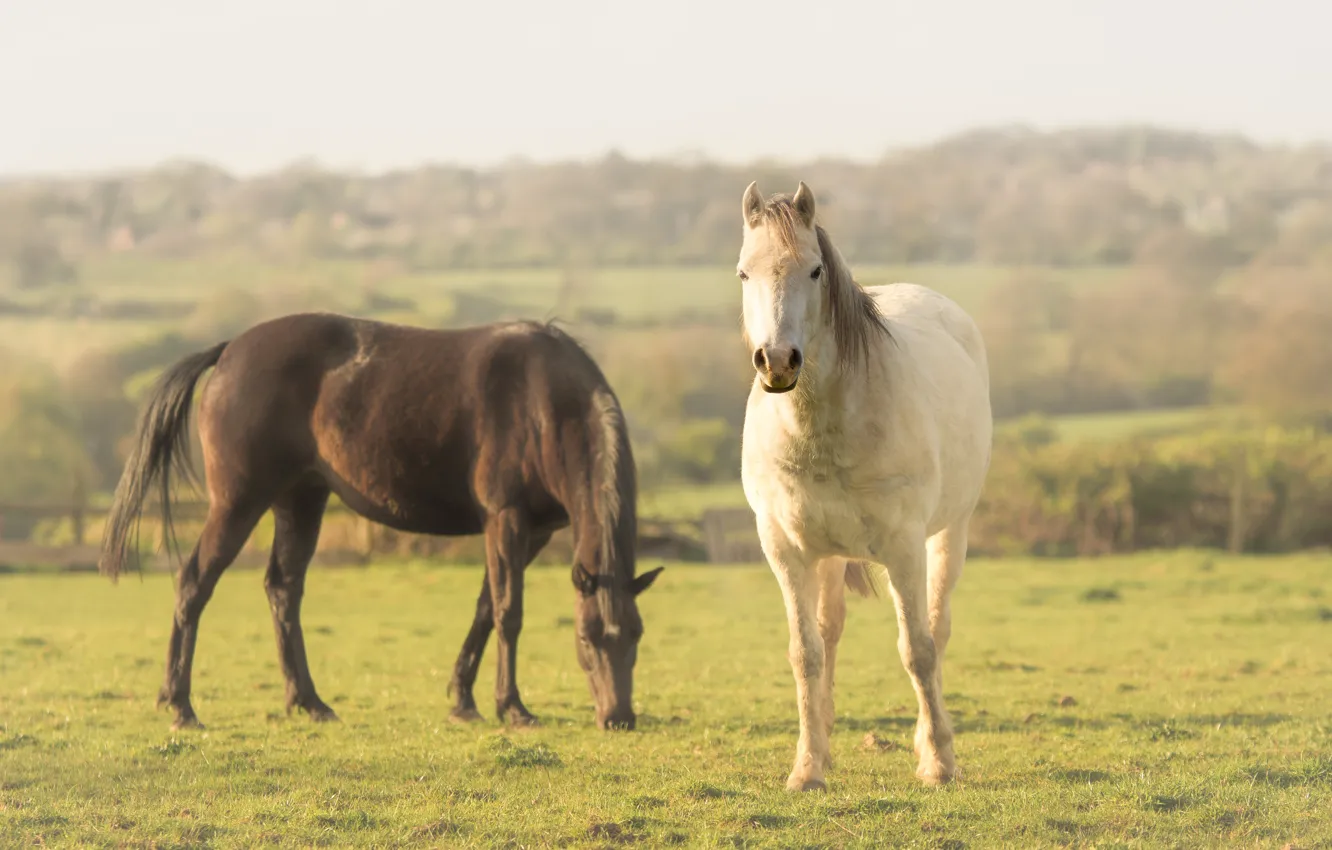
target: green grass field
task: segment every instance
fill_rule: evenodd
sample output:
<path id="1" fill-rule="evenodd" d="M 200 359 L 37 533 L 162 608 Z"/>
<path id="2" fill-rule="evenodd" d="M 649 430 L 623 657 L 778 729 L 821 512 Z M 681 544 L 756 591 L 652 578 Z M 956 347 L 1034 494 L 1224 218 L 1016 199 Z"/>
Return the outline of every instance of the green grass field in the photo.
<path id="1" fill-rule="evenodd" d="M 394 270 L 359 261 L 304 261 L 281 264 L 234 256 L 184 260 L 145 259 L 131 254 L 90 257 L 80 268 L 80 282 L 70 289 L 36 293 L 4 293 L 20 303 L 55 298 L 58 303 L 88 295 L 103 304 L 130 302 L 185 305 L 181 309 L 200 308 L 201 316 L 166 319 L 0 315 L 0 345 L 66 367 L 88 348 L 120 345 L 172 330 L 188 329 L 218 311 L 217 299 L 232 291 L 252 292 L 264 299 L 266 312 L 274 315 L 312 309 L 339 311 L 416 324 L 434 324 L 451 318 L 458 293 L 472 293 L 494 298 L 526 317 L 573 319 L 580 308 L 608 310 L 624 321 L 671 321 L 684 316 L 734 318 L 739 316 L 740 290 L 730 267 L 665 267 L 589 269 L 571 272 L 577 285 L 561 300 L 566 271 L 557 268 L 464 270 L 432 272 Z M 958 300 L 967 310 L 980 311 L 990 290 L 1019 272 L 1002 266 L 922 264 L 900 266 L 856 265 L 857 279 L 866 286 L 907 280 L 934 288 Z M 1130 272 L 1111 268 L 1080 268 L 1047 271 L 1082 287 L 1111 284 Z M 412 308 L 367 307 L 363 297 L 371 288 L 381 296 L 410 300 Z"/>
<path id="2" fill-rule="evenodd" d="M 1328 556 L 1233 560 L 1186 552 L 1097 561 L 974 561 L 958 590 L 944 687 L 956 724 L 961 781 L 939 790 L 916 784 L 909 746 L 915 701 L 896 654 L 894 620 L 887 604 L 853 599 L 838 672 L 840 702 L 828 794 L 793 796 L 782 790 L 795 744 L 796 718 L 781 597 L 764 567 L 671 567 L 641 602 L 647 629 L 636 672 L 640 731 L 619 735 L 596 732 L 584 678 L 574 660 L 569 581 L 565 569 L 533 570 L 519 664 L 524 700 L 546 725 L 524 732 L 449 724 L 445 684 L 469 618 L 481 571 L 408 565 L 314 572 L 306 599 L 307 639 L 316 683 L 344 722 L 322 726 L 283 714 L 281 680 L 259 573 L 228 574 L 204 617 L 195 673 L 195 704 L 207 731 L 172 734 L 167 714 L 154 711 L 172 602 L 166 576 L 128 577 L 116 587 L 94 576 L 0 575 L 0 846 L 535 846 L 1030 847 L 1332 847 L 1332 602 Z M 487 656 L 477 694 L 490 693 L 493 655 Z"/>

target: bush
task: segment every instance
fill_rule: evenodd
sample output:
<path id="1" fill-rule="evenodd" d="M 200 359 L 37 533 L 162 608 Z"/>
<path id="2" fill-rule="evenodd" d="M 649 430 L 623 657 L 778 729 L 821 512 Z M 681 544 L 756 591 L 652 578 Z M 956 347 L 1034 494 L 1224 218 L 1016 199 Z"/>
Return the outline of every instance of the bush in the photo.
<path id="1" fill-rule="evenodd" d="M 671 430 L 660 442 L 657 448 L 656 469 L 651 471 L 667 480 L 676 480 L 699 484 L 719 479 L 729 470 L 740 471 L 740 432 L 721 418 L 687 420 Z"/>
<path id="2" fill-rule="evenodd" d="M 1256 552 L 1279 552 L 1332 546 L 1332 436 L 1312 429 L 1273 428 L 1246 432 L 1219 432 L 1108 444 L 1071 444 L 1012 439 L 998 441 L 986 489 L 972 526 L 971 549 L 991 554 L 1092 555 L 1155 548 L 1197 547 Z"/>
<path id="3" fill-rule="evenodd" d="M 79 433 L 77 416 L 68 403 L 55 376 L 43 367 L 13 359 L 0 359 L 0 503 L 19 504 L 67 503 L 92 477 L 92 466 Z M 0 518 L 0 535 L 25 539 L 35 523 L 32 517 L 19 516 L 11 519 Z"/>

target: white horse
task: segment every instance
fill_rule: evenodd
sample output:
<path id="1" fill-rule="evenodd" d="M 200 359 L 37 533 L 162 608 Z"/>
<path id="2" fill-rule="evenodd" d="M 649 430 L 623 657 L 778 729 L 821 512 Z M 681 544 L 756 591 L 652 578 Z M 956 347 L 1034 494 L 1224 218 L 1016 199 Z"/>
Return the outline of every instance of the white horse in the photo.
<path id="1" fill-rule="evenodd" d="M 884 567 L 898 613 L 900 655 L 918 696 L 919 710 L 915 739 L 919 778 L 929 785 L 948 782 L 955 774 L 951 724 L 942 700 L 941 663 L 950 632 L 949 596 L 960 575 L 966 554 L 968 525 L 989 467 L 993 429 L 986 353 L 976 324 L 959 306 L 939 293 L 908 283 L 861 289 L 816 218 L 813 194 L 802 181 L 794 197 L 781 195 L 766 201 L 752 183 L 743 196 L 744 237 L 737 270 L 743 286 L 743 324 L 757 374 L 748 401 L 743 434 L 742 479 L 767 559 L 783 591 L 790 629 L 789 657 L 795 678 L 800 727 L 795 763 L 786 785 L 789 790 L 825 790 L 833 719 L 833 672 L 845 615 L 845 585 L 863 595 L 882 595 Z"/>

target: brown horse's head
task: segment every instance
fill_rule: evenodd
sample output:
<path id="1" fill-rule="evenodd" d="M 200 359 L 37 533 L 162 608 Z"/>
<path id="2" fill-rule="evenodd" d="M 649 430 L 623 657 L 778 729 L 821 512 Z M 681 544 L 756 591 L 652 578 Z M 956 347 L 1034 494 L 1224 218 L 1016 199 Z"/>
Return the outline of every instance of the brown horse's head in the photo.
<path id="1" fill-rule="evenodd" d="M 602 730 L 633 730 L 636 719 L 632 705 L 633 677 L 638 645 L 643 633 L 643 625 L 635 598 L 649 587 L 664 568 L 659 567 L 627 581 L 626 586 L 606 588 L 607 584 L 618 580 L 616 576 L 592 573 L 579 565 L 574 567 L 574 584 L 577 592 L 576 639 L 578 661 L 587 674 L 595 706 L 598 725 Z M 604 604 L 607 594 L 612 598 L 611 606 Z"/>

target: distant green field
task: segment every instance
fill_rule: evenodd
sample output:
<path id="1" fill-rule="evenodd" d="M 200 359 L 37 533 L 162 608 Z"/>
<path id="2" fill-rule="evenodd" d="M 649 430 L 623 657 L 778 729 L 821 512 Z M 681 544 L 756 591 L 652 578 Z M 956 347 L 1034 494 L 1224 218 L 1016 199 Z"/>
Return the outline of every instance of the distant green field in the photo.
<path id="1" fill-rule="evenodd" d="M 1327 556 L 1234 560 L 1182 553 L 1091 561 L 973 561 L 959 586 L 944 682 L 957 733 L 960 782 L 944 789 L 925 789 L 911 775 L 914 696 L 896 655 L 894 617 L 887 603 L 853 600 L 838 666 L 838 715 L 829 793 L 793 796 L 782 790 L 795 745 L 796 719 L 782 600 L 771 574 L 763 567 L 671 567 L 641 602 L 647 630 L 636 671 L 637 732 L 596 732 L 584 677 L 575 663 L 567 569 L 531 570 L 518 672 L 525 700 L 545 726 L 525 732 L 449 724 L 445 682 L 471 615 L 479 570 L 415 565 L 314 571 L 305 601 L 307 639 L 315 681 L 344 722 L 322 726 L 284 714 L 271 625 L 257 570 L 225 577 L 202 622 L 194 701 L 207 730 L 174 734 L 152 703 L 160 678 L 171 608 L 171 579 L 158 574 L 113 585 L 93 576 L 0 576 L 0 845 L 8 846 L 857 847 L 1332 847 L 1332 615 Z M 482 711 L 491 718 L 493 645 L 477 685 Z"/>
<path id="2" fill-rule="evenodd" d="M 705 510 L 746 507 L 747 501 L 739 481 L 726 481 L 711 484 L 699 485 L 671 485 L 650 489 L 644 489 L 639 495 L 639 513 L 644 516 L 659 517 L 674 519 L 697 519 Z"/>
<path id="3" fill-rule="evenodd" d="M 216 301 L 231 290 L 257 294 L 271 315 L 313 309 L 332 310 L 409 323 L 433 324 L 451 320 L 461 293 L 497 300 L 524 317 L 573 319 L 581 309 L 613 312 L 621 321 L 667 321 L 690 316 L 729 320 L 738 316 L 740 289 L 730 267 L 667 267 L 576 270 L 546 269 L 496 269 L 417 273 L 355 261 L 308 261 L 286 264 L 227 257 L 189 260 L 148 260 L 131 254 L 93 258 L 82 266 L 80 282 L 69 290 L 8 294 L 21 303 L 54 297 L 59 305 L 89 295 L 104 305 L 120 302 L 171 303 L 200 309 L 200 316 L 165 319 L 81 317 L 58 318 L 0 315 L 0 345 L 64 366 L 90 348 L 127 342 L 166 330 L 187 328 L 221 309 Z M 856 267 L 857 279 L 866 286 L 907 280 L 940 290 L 974 312 L 982 309 L 989 290 L 1018 272 L 1004 267 L 967 265 L 870 266 Z M 1087 268 L 1045 271 L 1083 285 L 1104 285 L 1126 273 L 1118 269 Z M 411 308 L 369 305 L 365 298 L 370 293 L 411 301 Z"/>
<path id="4" fill-rule="evenodd" d="M 1132 437 L 1187 431 L 1234 421 L 1240 416 L 1239 412 L 1224 408 L 1190 408 L 1121 412 L 1106 414 L 1076 415 L 1059 417 L 1052 420 L 1060 439 L 1067 441 L 1116 440 Z"/>

